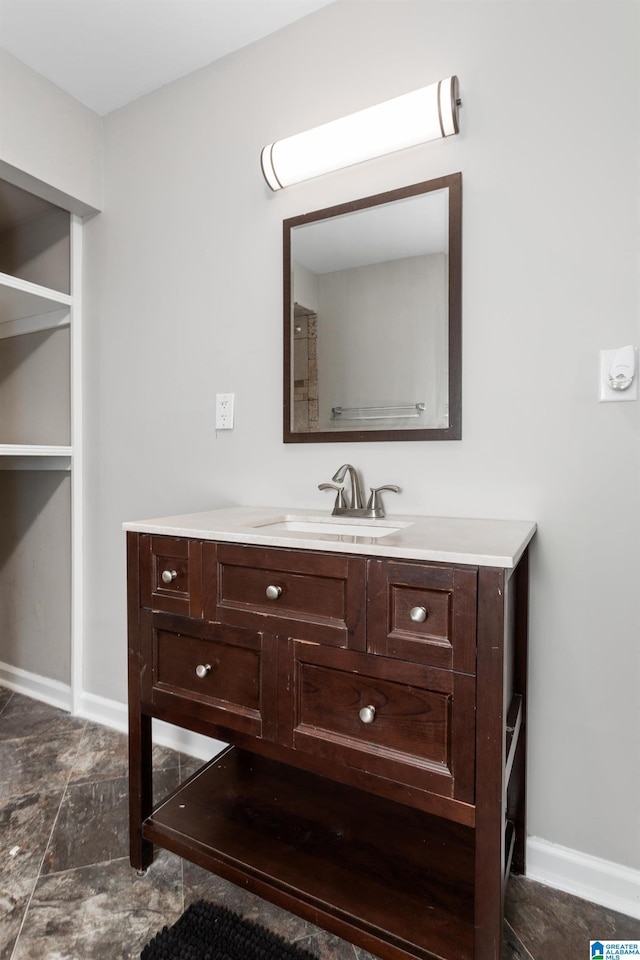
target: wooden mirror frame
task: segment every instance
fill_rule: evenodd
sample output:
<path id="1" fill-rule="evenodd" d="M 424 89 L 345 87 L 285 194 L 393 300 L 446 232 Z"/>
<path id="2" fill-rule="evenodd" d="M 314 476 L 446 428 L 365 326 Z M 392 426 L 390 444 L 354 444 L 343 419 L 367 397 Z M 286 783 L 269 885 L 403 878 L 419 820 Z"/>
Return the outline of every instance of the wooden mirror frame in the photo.
<path id="1" fill-rule="evenodd" d="M 457 440 L 461 438 L 461 249 L 461 173 L 456 173 L 283 220 L 284 360 L 283 442 L 290 443 L 392 441 Z M 291 375 L 292 371 L 291 324 L 292 291 L 291 272 L 291 232 L 295 227 L 442 189 L 449 189 L 448 207 L 449 251 L 448 276 L 448 397 L 449 425 L 444 427 L 409 429 L 397 428 L 393 429 L 293 432 L 292 425 Z"/>

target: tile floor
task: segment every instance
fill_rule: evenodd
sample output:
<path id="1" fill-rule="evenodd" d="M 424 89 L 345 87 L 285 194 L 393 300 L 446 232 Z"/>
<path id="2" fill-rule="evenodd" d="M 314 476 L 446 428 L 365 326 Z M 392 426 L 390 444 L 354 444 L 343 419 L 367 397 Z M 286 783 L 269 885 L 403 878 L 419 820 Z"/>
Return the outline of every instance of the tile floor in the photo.
<path id="1" fill-rule="evenodd" d="M 201 897 L 221 903 L 303 945 L 323 960 L 373 960 L 371 955 L 167 852 L 160 851 L 146 877 L 138 878 L 127 862 L 127 737 L 0 687 L 0 960 L 133 960 L 153 934 L 165 924 L 171 925 L 190 902 Z M 516 876 L 510 881 L 506 911 L 504 960 L 588 960 L 589 939 L 628 939 L 640 937 L 640 922 Z M 164 793 L 200 763 L 162 748 L 154 749 L 155 784 Z"/>

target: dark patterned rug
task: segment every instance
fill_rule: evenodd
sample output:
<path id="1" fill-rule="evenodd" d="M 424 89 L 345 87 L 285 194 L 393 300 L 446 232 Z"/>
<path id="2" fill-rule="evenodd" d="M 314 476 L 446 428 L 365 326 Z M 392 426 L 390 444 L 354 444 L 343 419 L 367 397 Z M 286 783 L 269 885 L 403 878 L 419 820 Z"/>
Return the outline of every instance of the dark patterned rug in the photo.
<path id="1" fill-rule="evenodd" d="M 171 928 L 165 926 L 142 950 L 141 960 L 318 960 L 311 953 L 286 941 L 278 935 L 255 923 L 245 920 L 239 915 L 223 907 L 201 900 L 191 905 Z"/>

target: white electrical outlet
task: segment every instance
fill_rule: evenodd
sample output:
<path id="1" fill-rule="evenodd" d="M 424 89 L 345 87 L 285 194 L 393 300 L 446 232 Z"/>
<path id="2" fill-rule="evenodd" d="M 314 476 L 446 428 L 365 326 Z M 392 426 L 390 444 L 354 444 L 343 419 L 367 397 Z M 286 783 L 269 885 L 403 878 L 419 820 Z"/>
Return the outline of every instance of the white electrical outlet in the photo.
<path id="1" fill-rule="evenodd" d="M 234 415 L 234 393 L 222 393 L 216 395 L 216 430 L 229 430 L 233 429 Z"/>

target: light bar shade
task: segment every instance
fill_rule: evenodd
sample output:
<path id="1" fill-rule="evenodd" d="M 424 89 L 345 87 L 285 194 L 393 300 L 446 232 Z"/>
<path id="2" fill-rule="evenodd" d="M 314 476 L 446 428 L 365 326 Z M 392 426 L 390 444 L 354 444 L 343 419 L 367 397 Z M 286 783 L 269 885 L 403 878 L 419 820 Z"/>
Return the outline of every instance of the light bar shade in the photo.
<path id="1" fill-rule="evenodd" d="M 429 141 L 458 134 L 458 81 L 456 75 L 420 89 L 285 139 L 269 144 L 262 150 L 261 161 L 264 176 L 271 189 L 275 190 L 377 157 Z"/>

